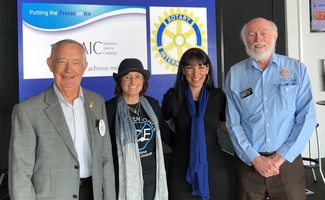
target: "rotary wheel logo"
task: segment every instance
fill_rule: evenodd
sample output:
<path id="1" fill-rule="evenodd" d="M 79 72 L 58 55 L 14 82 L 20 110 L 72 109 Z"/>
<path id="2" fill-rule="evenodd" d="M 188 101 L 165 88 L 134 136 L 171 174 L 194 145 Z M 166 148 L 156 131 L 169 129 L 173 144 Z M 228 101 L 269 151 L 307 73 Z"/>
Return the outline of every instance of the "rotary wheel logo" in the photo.
<path id="1" fill-rule="evenodd" d="M 206 31 L 202 31 L 203 24 L 199 24 L 199 17 L 194 18 L 194 13 L 188 13 L 187 9 L 184 9 L 182 13 L 181 8 L 177 8 L 176 12 L 172 9 L 170 9 L 170 13 L 164 12 L 164 17 L 159 17 L 159 23 L 155 23 L 154 25 L 156 29 L 151 32 L 154 36 L 150 41 L 154 44 L 152 48 L 153 51 L 157 51 L 154 58 L 159 58 L 160 60 L 159 64 L 165 64 L 165 69 L 171 69 L 172 72 L 175 72 L 178 66 L 179 61 L 183 53 L 188 49 L 194 47 L 200 48 L 206 51 L 206 44 L 207 40 L 204 36 L 206 35 Z"/>

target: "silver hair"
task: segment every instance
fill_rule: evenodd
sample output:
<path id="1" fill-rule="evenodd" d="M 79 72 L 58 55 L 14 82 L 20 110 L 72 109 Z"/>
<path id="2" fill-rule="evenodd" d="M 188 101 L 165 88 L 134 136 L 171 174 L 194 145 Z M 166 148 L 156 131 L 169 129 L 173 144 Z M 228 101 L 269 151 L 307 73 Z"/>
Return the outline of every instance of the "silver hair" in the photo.
<path id="1" fill-rule="evenodd" d="M 249 22 L 245 24 L 242 29 L 240 34 L 241 38 L 241 39 L 246 47 L 246 42 L 247 30 L 247 26 Z M 272 27 L 273 31 L 273 33 L 277 33 L 278 31 L 278 29 L 276 25 L 273 21 L 269 20 L 268 20 L 270 23 Z"/>
<path id="2" fill-rule="evenodd" d="M 63 39 L 65 40 L 61 40 L 51 45 L 51 53 L 50 57 L 53 57 L 55 54 L 58 47 L 63 44 L 67 44 L 67 43 L 79 45 L 82 49 L 83 53 L 84 61 L 85 64 L 87 62 L 86 53 L 83 45 L 80 43 L 74 40 L 70 39 Z"/>

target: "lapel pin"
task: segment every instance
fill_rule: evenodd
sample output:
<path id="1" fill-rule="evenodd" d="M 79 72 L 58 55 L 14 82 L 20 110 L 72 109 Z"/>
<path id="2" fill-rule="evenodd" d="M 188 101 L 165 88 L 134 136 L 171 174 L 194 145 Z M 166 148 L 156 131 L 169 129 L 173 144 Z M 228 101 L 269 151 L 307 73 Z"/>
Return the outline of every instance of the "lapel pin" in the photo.
<path id="1" fill-rule="evenodd" d="M 280 73 L 282 77 L 287 78 L 290 76 L 290 72 L 286 69 L 282 69 Z"/>
<path id="2" fill-rule="evenodd" d="M 92 108 L 93 106 L 93 101 L 90 101 L 89 106 L 89 108 Z"/>

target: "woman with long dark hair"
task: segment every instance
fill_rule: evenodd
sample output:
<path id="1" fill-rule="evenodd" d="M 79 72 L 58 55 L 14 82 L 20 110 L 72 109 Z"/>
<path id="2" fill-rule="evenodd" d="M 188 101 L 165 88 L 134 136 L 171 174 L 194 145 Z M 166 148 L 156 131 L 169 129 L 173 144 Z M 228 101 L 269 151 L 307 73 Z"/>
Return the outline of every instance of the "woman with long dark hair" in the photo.
<path id="1" fill-rule="evenodd" d="M 230 199 L 231 193 L 231 165 L 226 160 L 224 153 L 219 145 L 217 131 L 219 126 L 226 133 L 225 120 L 225 114 L 226 98 L 224 92 L 220 89 L 214 87 L 212 64 L 207 54 L 202 50 L 198 48 L 191 48 L 183 54 L 179 63 L 178 70 L 174 87 L 169 89 L 164 96 L 162 104 L 162 110 L 166 121 L 175 125 L 175 139 L 171 157 L 169 164 L 168 177 L 167 175 L 169 195 L 171 200 L 187 200 L 198 199 L 225 200 Z"/>

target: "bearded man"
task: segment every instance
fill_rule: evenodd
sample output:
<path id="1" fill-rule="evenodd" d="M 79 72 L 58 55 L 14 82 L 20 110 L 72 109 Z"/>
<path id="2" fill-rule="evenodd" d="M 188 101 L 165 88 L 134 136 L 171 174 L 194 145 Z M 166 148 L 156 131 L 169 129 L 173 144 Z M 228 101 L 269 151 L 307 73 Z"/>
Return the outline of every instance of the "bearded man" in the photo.
<path id="1" fill-rule="evenodd" d="M 245 45 L 247 53 L 250 57 L 232 66 L 227 75 L 225 87 L 227 98 L 226 125 L 235 150 L 236 190 L 237 199 L 244 200 L 263 200 L 267 198 L 285 200 L 306 200 L 305 189 L 305 174 L 301 154 L 315 129 L 316 123 L 315 109 L 310 82 L 305 65 L 300 61 L 275 53 L 275 46 L 278 35 L 276 25 L 271 21 L 261 18 L 255 18 L 243 26 L 241 33 L 242 40 Z"/>

